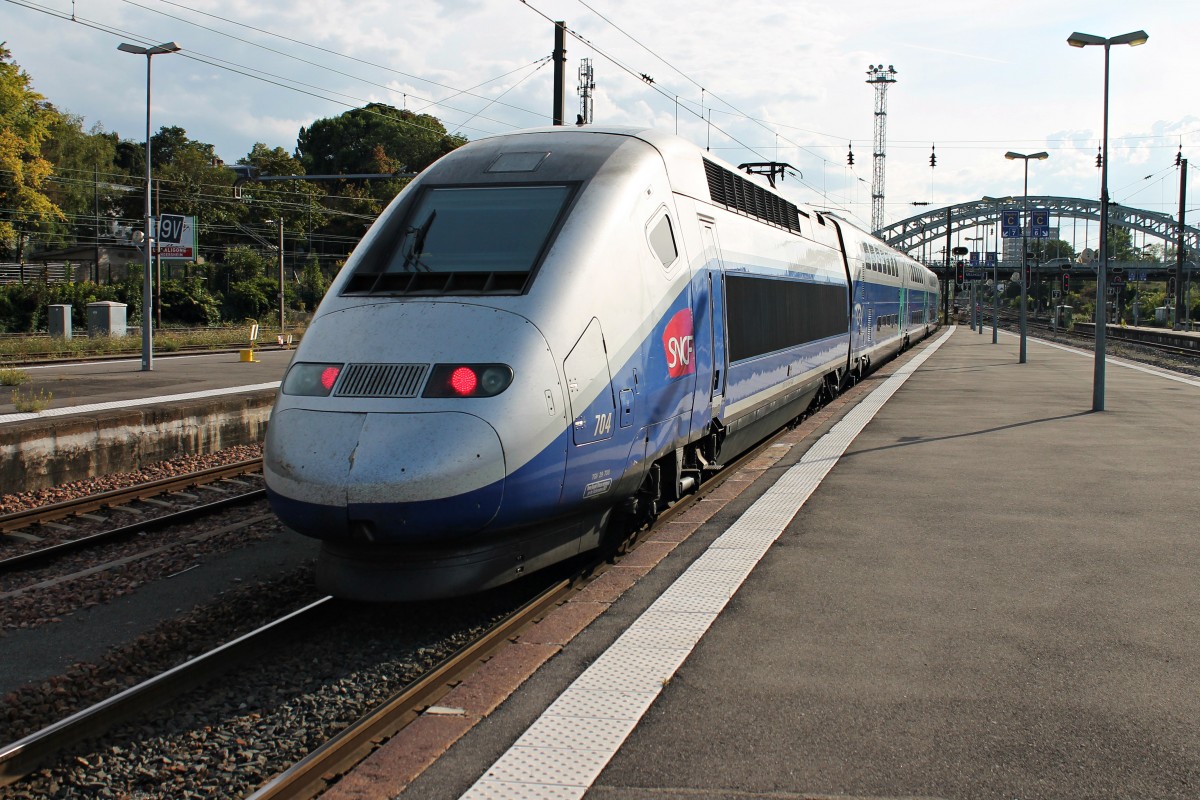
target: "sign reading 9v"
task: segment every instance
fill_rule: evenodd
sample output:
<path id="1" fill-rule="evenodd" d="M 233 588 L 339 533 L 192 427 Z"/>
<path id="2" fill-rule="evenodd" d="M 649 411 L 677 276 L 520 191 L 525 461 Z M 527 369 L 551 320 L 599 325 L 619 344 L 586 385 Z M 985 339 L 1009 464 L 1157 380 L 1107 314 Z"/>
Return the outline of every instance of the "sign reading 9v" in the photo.
<path id="1" fill-rule="evenodd" d="M 157 226 L 158 236 L 158 254 L 160 258 L 169 259 L 191 260 L 195 259 L 195 217 L 179 215 L 164 214 L 159 217 Z"/>

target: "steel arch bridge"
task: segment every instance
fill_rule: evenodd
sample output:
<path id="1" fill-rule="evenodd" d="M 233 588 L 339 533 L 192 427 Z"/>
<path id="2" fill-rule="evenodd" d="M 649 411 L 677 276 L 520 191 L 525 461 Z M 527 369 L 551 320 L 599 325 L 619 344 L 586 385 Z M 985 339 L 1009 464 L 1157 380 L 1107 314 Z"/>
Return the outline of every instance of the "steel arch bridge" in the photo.
<path id="1" fill-rule="evenodd" d="M 1026 200 L 1023 196 L 998 200 L 975 200 L 929 211 L 888 225 L 875 232 L 876 236 L 901 252 L 911 253 L 925 245 L 943 242 L 948 234 L 974 229 L 982 225 L 998 223 L 1000 209 L 1024 209 Z M 1167 243 L 1176 243 L 1178 239 L 1178 224 L 1172 216 L 1109 202 L 1109 224 L 1127 228 L 1163 240 Z M 1100 200 L 1050 196 L 1028 196 L 1028 209 L 1049 211 L 1052 218 L 1100 221 Z M 1193 254 L 1200 248 L 1200 228 L 1184 225 L 1184 247 Z"/>

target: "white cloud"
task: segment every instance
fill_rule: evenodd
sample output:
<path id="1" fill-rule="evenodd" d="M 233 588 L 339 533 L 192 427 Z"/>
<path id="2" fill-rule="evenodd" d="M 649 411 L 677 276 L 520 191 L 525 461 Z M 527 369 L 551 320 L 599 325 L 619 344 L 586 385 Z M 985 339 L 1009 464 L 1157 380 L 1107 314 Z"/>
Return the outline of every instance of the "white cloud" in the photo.
<path id="1" fill-rule="evenodd" d="M 1112 49 L 1110 186 L 1125 185 L 1169 166 L 1181 141 L 1185 155 L 1200 148 L 1200 100 L 1177 89 L 1180 55 L 1189 52 L 1198 14 L 1190 2 L 1167 0 L 1137 7 L 1117 0 L 1046 2 L 1026 0 L 975 8 L 965 15 L 958 0 L 932 0 L 915 6 L 871 0 L 854 4 L 750 2 L 595 0 L 445 0 L 401 5 L 383 0 L 286 3 L 279 0 L 208 0 L 190 4 L 210 17 L 162 0 L 138 0 L 146 9 L 114 0 L 93 0 L 74 9 L 80 18 L 123 31 L 119 36 L 12 4 L 0 5 L 0 27 L 15 58 L 54 104 L 140 142 L 145 124 L 145 61 L 115 51 L 119 41 L 179 41 L 185 53 L 154 58 L 153 128 L 178 124 L 232 163 L 259 141 L 292 150 L 299 127 L 371 100 L 421 110 L 432 99 L 446 103 L 428 110 L 470 137 L 550 122 L 552 67 L 524 68 L 552 53 L 554 20 L 562 20 L 588 41 L 568 40 L 566 117 L 577 113 L 576 71 L 583 56 L 596 65 L 596 122 L 673 129 L 735 163 L 776 156 L 797 166 L 805 179 L 782 184 L 789 196 L 816 204 L 846 205 L 858 219 L 869 219 L 874 90 L 864 82 L 869 63 L 895 64 L 898 81 L 888 92 L 887 217 L 893 220 L 912 214 L 914 200 L 942 203 L 1021 191 L 1021 166 L 1002 159 L 1005 150 L 1048 150 L 1051 159 L 1031 166 L 1031 192 L 1092 197 L 1098 192 L 1094 157 L 1101 124 L 1102 50 L 1069 48 L 1065 40 L 1074 29 L 1110 35 L 1143 27 L 1152 36 L 1145 47 Z M 272 84 L 189 57 L 225 59 L 234 70 L 273 73 Z M 68 18 L 71 0 L 42 0 Z M 702 90 L 713 128 L 698 119 Z M 1167 203 L 1152 192 L 1142 192 L 1155 211 Z M 937 142 L 938 168 L 928 168 L 929 145 Z M 844 165 L 851 140 L 857 160 L 853 172 Z M 654 77 L 653 88 L 636 76 L 643 72 Z M 637 38 L 635 43 L 594 11 Z"/>

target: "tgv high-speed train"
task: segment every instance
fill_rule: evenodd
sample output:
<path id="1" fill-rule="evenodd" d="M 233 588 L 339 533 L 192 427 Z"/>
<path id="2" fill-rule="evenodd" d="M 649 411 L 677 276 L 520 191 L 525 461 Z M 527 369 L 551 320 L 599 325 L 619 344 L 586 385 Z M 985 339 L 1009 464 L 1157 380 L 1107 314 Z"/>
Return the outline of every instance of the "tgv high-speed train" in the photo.
<path id="1" fill-rule="evenodd" d="M 646 519 L 696 488 L 712 469 L 803 413 L 820 390 L 831 391 L 934 328 L 940 289 L 933 273 L 841 219 L 796 205 L 681 138 L 649 130 L 556 127 L 495 136 L 468 143 L 430 166 L 395 198 L 355 250 L 319 307 L 283 381 L 267 432 L 264 471 L 272 508 L 289 528 L 322 541 L 317 581 L 334 595 L 363 600 L 416 599 L 474 593 L 599 546 L 613 519 Z"/>

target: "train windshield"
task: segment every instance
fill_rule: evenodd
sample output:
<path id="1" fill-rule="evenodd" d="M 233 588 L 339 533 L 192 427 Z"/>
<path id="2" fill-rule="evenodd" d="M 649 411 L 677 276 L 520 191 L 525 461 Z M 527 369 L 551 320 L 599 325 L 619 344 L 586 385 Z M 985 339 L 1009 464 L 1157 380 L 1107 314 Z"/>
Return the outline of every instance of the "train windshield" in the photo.
<path id="1" fill-rule="evenodd" d="M 520 293 L 544 251 L 574 187 L 563 185 L 523 185 L 519 186 L 433 187 L 426 189 L 411 207 L 403 222 L 381 233 L 368 248 L 345 290 L 349 292 L 423 293 L 466 292 Z"/>

